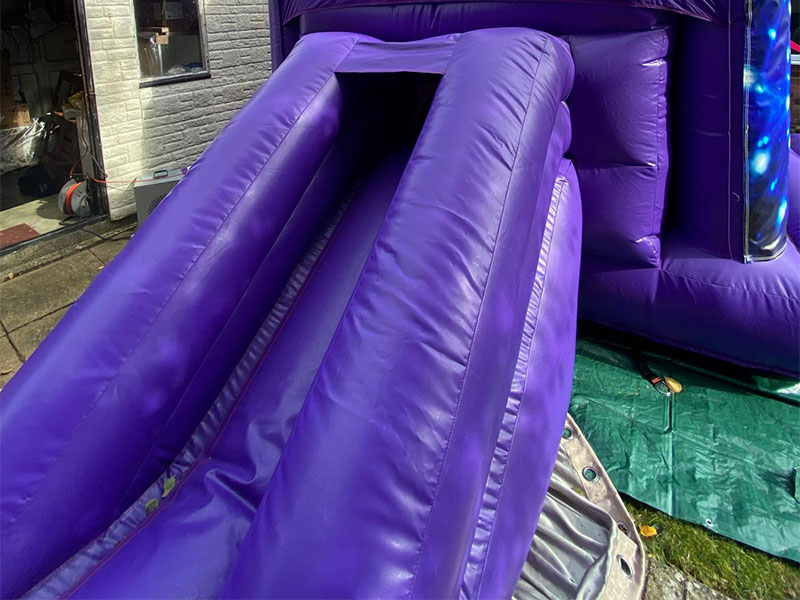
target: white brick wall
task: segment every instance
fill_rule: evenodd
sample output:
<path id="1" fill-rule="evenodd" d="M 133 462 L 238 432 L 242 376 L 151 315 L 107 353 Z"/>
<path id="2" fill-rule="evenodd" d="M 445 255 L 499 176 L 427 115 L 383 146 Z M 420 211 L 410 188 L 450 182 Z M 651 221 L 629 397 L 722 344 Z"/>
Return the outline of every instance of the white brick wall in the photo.
<path id="1" fill-rule="evenodd" d="M 267 0 L 204 0 L 208 60 L 211 78 L 144 88 L 139 87 L 140 78 L 132 0 L 86 0 L 87 25 L 94 78 L 104 164 L 110 182 L 107 186 L 111 218 L 118 219 L 134 212 L 133 185 L 125 182 L 150 171 L 191 165 L 215 136 L 269 75 L 270 61 Z"/>

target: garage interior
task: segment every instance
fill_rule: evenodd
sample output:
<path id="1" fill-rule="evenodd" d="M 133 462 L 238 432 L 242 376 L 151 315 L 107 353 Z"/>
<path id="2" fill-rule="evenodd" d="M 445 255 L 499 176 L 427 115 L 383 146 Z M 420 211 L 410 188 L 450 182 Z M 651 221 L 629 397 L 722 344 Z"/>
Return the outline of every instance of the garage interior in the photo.
<path id="1" fill-rule="evenodd" d="M 91 115 L 85 92 L 85 78 L 81 57 L 81 44 L 74 3 L 70 0 L 4 0 L 0 17 L 2 25 L 2 55 L 0 103 L 2 114 L 0 126 L 0 252 L 12 249 L 31 240 L 81 223 L 84 219 L 64 213 L 58 202 L 59 193 L 70 180 L 92 178 L 100 172 L 88 121 Z M 98 212 L 92 199 L 92 214 Z"/>

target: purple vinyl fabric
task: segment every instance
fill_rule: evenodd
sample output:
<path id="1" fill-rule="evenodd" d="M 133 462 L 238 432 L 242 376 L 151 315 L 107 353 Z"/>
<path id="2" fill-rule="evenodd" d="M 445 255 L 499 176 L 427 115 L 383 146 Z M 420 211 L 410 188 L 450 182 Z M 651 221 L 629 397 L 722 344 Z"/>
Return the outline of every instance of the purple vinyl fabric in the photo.
<path id="1" fill-rule="evenodd" d="M 675 23 L 675 15 L 661 11 L 601 3 L 581 3 L 523 2 L 501 1 L 454 3 L 377 4 L 366 6 L 335 8 L 304 13 L 299 16 L 296 24 L 299 35 L 327 31 L 350 31 L 373 36 L 388 41 L 407 41 L 484 28 L 505 27 L 513 25 L 545 30 L 555 35 L 578 35 L 646 30 Z"/>
<path id="2" fill-rule="evenodd" d="M 667 109 L 668 63 L 672 34 L 671 27 L 638 32 L 592 35 L 566 35 L 576 67 L 576 83 L 568 101 L 573 119 L 573 141 L 569 154 L 574 162 L 580 183 L 584 218 L 583 241 L 585 252 L 640 264 L 660 265 L 660 238 L 666 200 L 666 185 L 669 166 Z"/>
<path id="3" fill-rule="evenodd" d="M 800 134 L 795 134 L 791 136 L 791 147 L 788 170 L 789 182 L 788 186 L 789 190 L 787 217 L 787 234 L 792 243 L 797 247 L 800 247 Z"/>
<path id="4" fill-rule="evenodd" d="M 739 76 L 733 75 L 729 57 L 719 48 L 743 46 L 743 38 L 736 29 L 713 24 L 689 20 L 683 24 L 676 45 L 679 63 L 693 67 L 680 67 L 675 74 L 671 103 L 673 130 L 670 210 L 673 216 L 672 228 L 680 231 L 681 236 L 698 248 L 722 258 L 741 259 L 743 248 L 743 146 L 741 126 L 743 120 L 742 95 Z"/>
<path id="5" fill-rule="evenodd" d="M 660 238 L 665 209 L 669 166 L 668 145 L 667 94 L 674 19 L 670 13 L 616 6 L 558 5 L 546 3 L 535 4 L 501 3 L 399 5 L 317 10 L 301 15 L 300 32 L 347 29 L 391 40 L 402 40 L 468 29 L 477 22 L 483 25 L 522 22 L 563 36 L 569 44 L 575 65 L 575 85 L 568 101 L 573 119 L 573 141 L 569 153 L 575 164 L 580 182 L 584 217 L 584 247 L 588 252 L 637 264 L 660 265 Z M 409 24 L 398 28 L 397 20 Z"/>
<path id="6" fill-rule="evenodd" d="M 789 242 L 783 255 L 775 260 L 761 263 L 743 264 L 724 260 L 702 251 L 677 236 L 664 241 L 662 269 L 639 268 L 585 254 L 581 276 L 580 313 L 583 317 L 666 343 L 756 368 L 766 368 L 795 378 L 800 377 L 800 256 L 795 245 Z M 622 311 L 618 309 L 621 303 L 629 309 Z"/>
<path id="7" fill-rule="evenodd" d="M 571 86 L 572 70 L 566 46 L 546 36 L 522 30 L 490 30 L 464 34 L 454 50 L 421 135 L 383 225 L 242 546 L 223 594 L 232 597 L 452 597 L 458 593 L 462 572 L 517 356 L 525 313 L 548 211 L 529 195 L 540 188 L 548 143 L 561 105 Z M 300 469 L 315 472 L 315 477 L 300 477 Z"/>
<path id="8" fill-rule="evenodd" d="M 0 479 L 2 483 L 0 526 L 0 571 L 3 596 L 19 595 L 107 527 L 160 473 L 171 456 L 162 456 L 159 447 L 181 446 L 206 410 L 277 295 L 299 256 L 295 252 L 272 252 L 283 228 L 333 141 L 341 108 L 338 89 L 331 85 L 332 71 L 359 38 L 353 35 L 333 38 L 321 57 L 310 42 L 301 46 L 292 58 L 295 67 L 277 72 L 192 168 L 171 198 L 139 232 L 118 259 L 103 272 L 3 390 L 0 405 Z M 214 198 L 204 210 L 195 210 L 199 198 Z"/>
<path id="9" fill-rule="evenodd" d="M 581 247 L 581 211 L 577 175 L 569 162 L 562 161 L 552 196 L 547 226 L 513 380 L 496 446 L 460 593 L 461 598 L 511 598 L 541 510 L 552 469 L 551 457 L 555 457 L 568 408 L 575 347 L 562 341 L 575 339 L 575 315 Z M 544 361 L 552 362 L 557 368 L 543 373 L 537 366 Z M 530 461 L 531 456 L 540 456 L 543 460 Z"/>
<path id="10" fill-rule="evenodd" d="M 573 123 L 573 145 L 570 151 L 582 183 L 586 263 L 626 264 L 631 273 L 646 265 L 654 270 L 647 277 L 660 281 L 660 268 L 669 260 L 662 246 L 662 238 L 681 240 L 697 250 L 696 258 L 681 259 L 687 275 L 704 280 L 710 254 L 720 259 L 713 268 L 735 283 L 744 272 L 736 264 L 753 259 L 744 240 L 765 240 L 758 259 L 776 259 L 783 251 L 781 227 L 792 228 L 794 212 L 782 219 L 781 180 L 760 177 L 757 198 L 746 185 L 754 160 L 745 160 L 745 91 L 749 89 L 750 99 L 768 98 L 776 116 L 785 116 L 785 99 L 765 83 L 786 70 L 783 54 L 764 46 L 772 34 L 767 21 L 746 39 L 747 10 L 786 15 L 778 0 L 697 4 L 542 1 L 536 2 L 462 2 L 445 0 L 423 3 L 388 0 L 365 3 L 355 0 L 284 0 L 278 12 L 283 19 L 272 27 L 286 49 L 307 32 L 344 29 L 399 42 L 484 27 L 521 25 L 547 31 L 569 40 L 576 67 L 575 88 L 569 99 Z M 800 347 L 794 328 L 784 329 L 778 348 L 760 327 L 743 316 L 760 314 L 761 306 L 745 293 L 740 299 L 745 309 L 704 336 L 682 339 L 658 314 L 675 309 L 663 294 L 644 295 L 591 286 L 582 294 L 581 315 L 628 331 L 634 319 L 637 333 L 742 364 L 797 375 L 796 349 Z M 717 323 L 716 305 L 724 288 L 703 285 L 701 298 L 679 297 L 678 305 L 694 312 L 695 322 Z M 750 123 L 750 142 L 775 145 L 780 136 L 758 134 L 762 123 Z M 764 64 L 744 73 L 747 43 Z M 770 173 L 786 172 L 783 166 L 769 162 Z M 792 311 L 776 315 L 780 321 L 796 317 Z M 800 277 L 786 271 L 782 277 L 793 283 Z M 615 300 L 622 292 L 629 300 L 624 306 Z M 771 152 L 776 161 L 786 153 Z M 630 278 L 632 287 L 638 285 L 638 276 Z M 586 158 L 599 162 L 603 169 L 589 163 Z M 612 297 L 594 297 L 594 290 Z M 696 293 L 687 287 L 681 293 Z"/>
<path id="11" fill-rule="evenodd" d="M 180 486 L 171 498 L 142 524 L 130 529 L 119 543 L 103 552 L 103 559 L 80 577 L 75 576 L 81 565 L 66 570 L 42 592 L 42 596 L 68 591 L 70 597 L 103 598 L 123 596 L 144 598 L 219 597 L 223 583 L 282 451 L 296 418 L 370 249 L 410 152 L 402 150 L 389 156 L 351 188 L 342 215 L 334 221 L 331 231 L 295 273 L 289 286 L 263 327 L 261 344 L 253 345 L 239 369 L 239 387 L 233 381 L 221 399 L 227 408 L 208 424 L 209 433 L 199 454 L 180 475 Z M 188 555 L 195 556 L 191 562 L 183 559 Z"/>
<path id="12" fill-rule="evenodd" d="M 625 7 L 658 9 L 696 17 L 704 20 L 725 22 L 729 14 L 729 2 L 725 0 L 621 0 L 611 4 Z M 282 0 L 279 4 L 280 8 L 281 22 L 284 24 L 301 15 L 320 11 L 356 7 L 366 8 L 387 6 L 391 7 L 418 4 L 417 0 Z M 434 0 L 433 4 L 444 6 L 450 4 L 464 6 L 463 0 Z M 545 5 L 560 4 L 559 0 L 540 0 L 536 2 L 517 2 L 522 5 L 541 4 Z M 494 3 L 492 0 L 484 0 L 474 4 L 484 4 L 490 12 Z M 594 0 L 590 0 L 586 3 L 606 6 L 610 3 Z M 501 4 L 508 1 L 498 0 Z"/>
<path id="13" fill-rule="evenodd" d="M 710 240 L 698 236 L 697 247 L 742 261 L 774 259 L 782 252 L 785 224 L 772 218 L 781 213 L 782 199 L 775 191 L 785 175 L 786 154 L 780 129 L 789 119 L 783 106 L 788 65 L 784 58 L 787 1 L 783 0 L 713 1 L 706 2 L 659 0 L 612 2 L 599 1 L 581 2 L 545 0 L 519 2 L 444 0 L 423 3 L 407 0 L 278 0 L 273 12 L 274 64 L 278 64 L 302 34 L 313 31 L 340 30 L 356 31 L 390 40 L 407 40 L 486 27 L 528 26 L 560 35 L 604 31 L 624 31 L 648 28 L 641 17 L 647 13 L 670 15 L 681 22 L 680 79 L 688 82 L 676 92 L 690 103 L 688 126 L 678 128 L 688 141 L 683 146 L 689 153 L 700 146 L 691 145 L 692 137 L 704 145 L 705 153 L 685 161 L 687 186 L 681 186 L 678 198 L 706 198 L 699 190 L 711 191 L 709 212 L 717 216 L 719 206 L 727 211 L 726 232 L 714 232 Z M 756 153 L 748 160 L 743 126 L 746 117 L 752 145 L 767 137 L 772 148 L 768 174 L 758 172 L 766 161 Z M 711 130 L 701 128 L 704 121 L 715 123 Z M 745 179 L 759 184 L 744 187 Z M 724 121 L 724 130 L 716 125 Z M 721 221 L 711 220 L 719 228 Z"/>
<path id="14" fill-rule="evenodd" d="M 628 177 L 604 170 L 609 186 L 596 186 L 604 193 L 592 202 L 592 190 L 583 191 L 585 207 L 596 207 L 595 215 L 586 215 L 585 225 L 592 252 L 637 263 L 658 264 L 659 222 L 665 206 L 676 215 L 675 224 L 695 246 L 718 256 L 743 260 L 744 196 L 743 93 L 741 83 L 744 53 L 744 3 L 716 6 L 727 15 L 723 23 L 678 17 L 670 12 L 596 2 L 485 2 L 408 4 L 389 2 L 347 8 L 347 1 L 333 8 L 311 11 L 273 31 L 285 32 L 288 46 L 302 34 L 318 31 L 349 30 L 397 42 L 490 26 L 523 25 L 591 43 L 594 33 L 605 37 L 608 53 L 584 51 L 573 42 L 577 81 L 571 103 L 579 99 L 585 72 L 587 93 L 572 111 L 577 144 L 581 138 L 592 144 L 606 166 L 617 164 L 621 171 L 638 164 L 640 172 Z M 611 238 L 627 255 L 618 258 L 593 241 L 598 237 Z M 639 41 L 632 56 L 613 48 L 626 34 Z M 638 140 L 635 162 L 628 161 L 618 148 L 627 139 Z M 616 187 L 629 202 L 620 202 L 610 210 L 601 210 L 604 201 L 617 198 Z M 671 50 L 670 60 L 649 65 L 646 58 L 661 59 L 662 49 L 657 42 L 670 42 L 662 50 Z M 678 24 L 668 40 L 647 31 Z M 594 134 L 596 130 L 610 131 L 615 142 L 604 156 L 609 137 Z M 633 212 L 634 219 L 617 218 L 620 205 Z M 629 93 L 617 94 L 615 87 L 620 76 Z M 615 127 L 629 115 L 634 119 L 626 128 Z M 593 232 L 595 216 L 604 224 Z M 676 84 L 667 87 L 667 73 Z M 668 174 L 673 179 L 670 187 L 664 180 Z M 648 222 L 646 210 L 657 218 Z M 633 60 L 640 51 L 642 62 Z M 606 112 L 598 119 L 597 109 Z M 638 244 L 636 234 L 645 236 Z"/>
<path id="15" fill-rule="evenodd" d="M 745 3 L 704 0 L 589 2 L 278 0 L 270 3 L 273 59 L 281 65 L 0 394 L 0 595 L 107 597 L 335 597 L 339 596 L 492 597 L 508 595 L 535 527 L 566 407 L 574 346 L 578 237 L 584 236 L 578 312 L 586 318 L 753 367 L 800 377 L 800 267 L 797 181 L 789 181 L 788 215 L 767 224 L 786 247 L 766 248 L 769 262 L 745 265 L 745 214 L 751 199 L 744 148 L 745 88 L 759 81 L 744 74 Z M 766 56 L 765 72 L 780 74 L 780 65 Z M 778 209 L 765 184 L 760 198 Z M 790 177 L 797 174 L 798 155 L 791 153 Z M 577 183 L 584 197 L 581 229 Z"/>
<path id="16" fill-rule="evenodd" d="M 566 44 L 541 32 L 498 28 L 396 46 L 353 34 L 308 35 L 147 222 L 118 260 L 101 275 L 3 393 L 0 432 L 2 436 L 2 596 L 18 596 L 33 586 L 32 596 L 115 597 L 330 594 L 392 595 L 401 588 L 418 595 L 457 595 L 517 359 L 531 290 L 542 286 L 541 244 L 553 245 L 553 226 L 570 217 L 553 214 L 567 184 L 550 193 L 571 135 L 566 99 L 575 74 Z M 567 400 L 570 368 L 548 368 L 556 414 Z M 577 256 L 551 259 L 564 267 L 564 290 L 574 285 Z M 559 340 L 553 360 L 571 356 L 574 338 Z M 111 356 L 92 355 L 111 332 L 116 342 Z M 553 457 L 544 450 L 538 468 L 545 487 Z M 64 368 L 64 361 L 90 359 L 94 368 Z M 214 209 L 203 213 L 186 209 L 206 198 Z M 562 327 L 574 327 L 573 292 Z M 517 539 L 530 541 L 535 517 Z M 406 136 L 425 119 L 418 142 Z M 229 166 L 234 176 L 219 180 L 214 173 Z M 266 551 L 274 567 L 267 573 L 260 562 Z M 326 515 L 338 504 L 336 524 Z M 556 434 L 536 442 L 552 446 Z M 335 579 L 325 565 L 339 564 Z M 178 484 L 166 494 L 168 476 Z"/>

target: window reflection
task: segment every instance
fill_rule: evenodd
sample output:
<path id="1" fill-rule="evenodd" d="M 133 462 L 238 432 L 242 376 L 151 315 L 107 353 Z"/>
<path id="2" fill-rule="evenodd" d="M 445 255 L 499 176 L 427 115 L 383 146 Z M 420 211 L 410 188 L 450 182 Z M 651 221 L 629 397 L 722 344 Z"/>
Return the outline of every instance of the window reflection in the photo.
<path id="1" fill-rule="evenodd" d="M 201 36 L 201 21 L 198 0 L 134 0 L 137 30 L 137 36 L 141 77 L 147 80 L 204 72 L 206 67 Z"/>

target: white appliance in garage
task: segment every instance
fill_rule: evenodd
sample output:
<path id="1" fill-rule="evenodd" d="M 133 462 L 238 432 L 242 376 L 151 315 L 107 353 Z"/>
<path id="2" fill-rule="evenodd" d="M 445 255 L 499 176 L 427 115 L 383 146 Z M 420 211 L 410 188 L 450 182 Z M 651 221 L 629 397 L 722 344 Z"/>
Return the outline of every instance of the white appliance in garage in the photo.
<path id="1" fill-rule="evenodd" d="M 134 187 L 136 210 L 139 223 L 143 222 L 181 179 L 189 169 L 184 167 L 180 169 L 161 170 L 137 178 Z"/>

